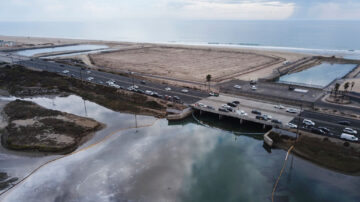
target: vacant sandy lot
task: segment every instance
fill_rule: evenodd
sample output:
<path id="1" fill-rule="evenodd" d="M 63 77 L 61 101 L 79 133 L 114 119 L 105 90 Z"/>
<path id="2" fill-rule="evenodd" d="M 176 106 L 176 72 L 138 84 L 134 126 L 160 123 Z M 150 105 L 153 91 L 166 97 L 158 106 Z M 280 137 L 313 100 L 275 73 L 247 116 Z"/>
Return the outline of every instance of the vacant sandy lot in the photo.
<path id="1" fill-rule="evenodd" d="M 152 47 L 121 51 L 109 53 L 91 55 L 92 60 L 96 66 L 101 67 L 120 70 L 139 72 L 147 74 L 159 75 L 172 78 L 191 81 L 204 82 L 207 74 L 212 74 L 212 81 L 221 81 L 225 79 L 233 78 L 247 72 L 258 70 L 281 63 L 287 59 L 277 55 L 265 54 L 253 51 L 247 51 L 231 49 L 224 49 L 189 47 L 181 47 L 159 46 L 152 46 Z"/>

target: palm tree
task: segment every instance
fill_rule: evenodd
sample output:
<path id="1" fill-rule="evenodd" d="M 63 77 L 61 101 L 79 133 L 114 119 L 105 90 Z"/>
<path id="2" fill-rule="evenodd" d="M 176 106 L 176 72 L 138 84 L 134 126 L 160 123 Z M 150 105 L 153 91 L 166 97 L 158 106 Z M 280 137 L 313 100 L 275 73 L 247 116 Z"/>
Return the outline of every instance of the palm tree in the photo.
<path id="1" fill-rule="evenodd" d="M 351 84 L 351 92 L 355 84 L 354 80 Z"/>
<path id="2" fill-rule="evenodd" d="M 211 77 L 212 77 L 209 73 L 206 77 L 206 81 L 208 82 L 209 88 L 209 92 L 210 90 L 210 85 Z"/>
<path id="3" fill-rule="evenodd" d="M 335 100 L 337 97 L 337 93 L 340 87 L 340 84 L 338 83 L 336 83 L 334 88 L 335 94 Z"/>

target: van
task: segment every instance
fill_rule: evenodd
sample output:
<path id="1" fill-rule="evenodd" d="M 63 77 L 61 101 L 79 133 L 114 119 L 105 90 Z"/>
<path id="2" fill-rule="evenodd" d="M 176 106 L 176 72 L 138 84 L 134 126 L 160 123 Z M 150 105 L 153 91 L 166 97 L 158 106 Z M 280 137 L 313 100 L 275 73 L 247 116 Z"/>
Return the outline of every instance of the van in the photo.
<path id="1" fill-rule="evenodd" d="M 342 133 L 340 137 L 341 138 L 347 140 L 356 142 L 357 140 L 358 142 L 358 138 L 353 135 L 348 134 L 346 133 Z"/>

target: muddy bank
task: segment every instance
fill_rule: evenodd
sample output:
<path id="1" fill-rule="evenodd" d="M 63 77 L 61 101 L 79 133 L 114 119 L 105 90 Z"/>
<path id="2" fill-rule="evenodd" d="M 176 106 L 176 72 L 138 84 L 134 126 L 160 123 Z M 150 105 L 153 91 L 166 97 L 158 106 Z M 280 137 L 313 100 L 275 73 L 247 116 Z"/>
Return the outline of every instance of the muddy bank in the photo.
<path id="1" fill-rule="evenodd" d="M 13 185 L 13 183 L 15 183 L 18 179 L 19 178 L 13 177 L 8 176 L 8 174 L 4 172 L 0 172 L 0 191 L 5 189 Z"/>
<path id="2" fill-rule="evenodd" d="M 32 102 L 17 100 L 9 103 L 4 107 L 3 112 L 8 121 L 8 125 L 3 130 L 1 136 L 1 142 L 4 147 L 15 150 L 33 151 L 59 153 L 68 153 L 75 150 L 85 140 L 94 132 L 104 127 L 104 125 L 92 119 L 78 116 L 54 110 L 44 108 Z"/>
<path id="3" fill-rule="evenodd" d="M 348 142 L 334 138 L 316 135 L 303 131 L 301 131 L 297 142 L 295 142 L 295 139 L 287 136 L 280 136 L 278 133 L 272 132 L 268 135 L 274 142 L 274 147 L 282 149 L 287 150 L 289 149 L 291 145 L 296 145 L 292 151 L 295 155 L 299 156 L 319 165 L 336 171 L 352 175 L 360 175 L 360 144 L 356 143 Z"/>
<path id="4" fill-rule="evenodd" d="M 7 66 L 0 69 L 0 89 L 5 89 L 12 95 L 21 97 L 24 96 L 30 96 L 56 94 L 76 94 L 86 99 L 116 111 L 141 114 L 142 115 L 150 115 L 158 117 L 165 117 L 167 106 L 182 109 L 183 106 L 140 94 L 108 87 L 80 81 L 75 79 L 61 76 L 54 73 L 39 71 L 33 71 L 16 65 L 14 66 Z"/>

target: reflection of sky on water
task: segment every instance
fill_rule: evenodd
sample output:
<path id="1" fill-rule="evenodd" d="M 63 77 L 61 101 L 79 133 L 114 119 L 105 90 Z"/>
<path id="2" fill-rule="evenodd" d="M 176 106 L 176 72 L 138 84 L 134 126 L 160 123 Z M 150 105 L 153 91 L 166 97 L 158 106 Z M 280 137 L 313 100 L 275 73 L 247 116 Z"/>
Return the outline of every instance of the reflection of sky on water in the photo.
<path id="1" fill-rule="evenodd" d="M 89 50 L 93 50 L 107 48 L 107 46 L 103 45 L 95 45 L 87 44 L 83 44 L 81 45 L 65 46 L 50 48 L 45 48 L 31 49 L 19 51 L 16 53 L 23 56 L 32 56 L 37 54 L 46 53 L 56 52 L 69 51 L 74 51 Z"/>
<path id="2" fill-rule="evenodd" d="M 87 149 L 49 164 L 37 171 L 23 183 L 16 187 L 4 197 L 2 201 L 122 201 L 126 200 L 145 201 L 269 201 L 274 182 L 280 171 L 285 155 L 285 151 L 277 149 L 268 154 L 262 146 L 264 141 L 245 136 L 234 137 L 230 132 L 204 127 L 190 122 L 168 125 L 167 120 L 160 120 L 150 127 L 126 130 L 118 132 L 103 142 Z M 289 170 L 290 162 L 279 184 L 278 193 L 288 196 L 293 201 L 355 201 L 360 195 L 355 187 L 359 187 L 359 178 L 340 174 L 317 166 L 298 158 L 294 158 L 293 170 Z M 116 113 L 90 102 L 86 102 L 88 115 L 107 124 L 115 129 L 133 126 L 133 115 Z M 50 98 L 37 98 L 32 100 L 41 105 L 83 115 L 82 99 L 76 96 L 62 98 L 56 97 L 53 104 Z M 103 137 L 113 131 L 105 129 L 95 135 Z M 155 119 L 147 117 L 141 117 L 146 125 Z M 8 166 L 16 167 L 16 163 Z"/>
<path id="3" fill-rule="evenodd" d="M 285 75 L 280 77 L 279 81 L 282 82 L 292 82 L 305 84 L 321 86 L 323 87 L 327 85 L 337 78 L 340 78 L 344 76 L 353 69 L 353 68 L 357 66 L 353 64 L 337 64 L 323 63 L 321 64 L 302 71 Z"/>

